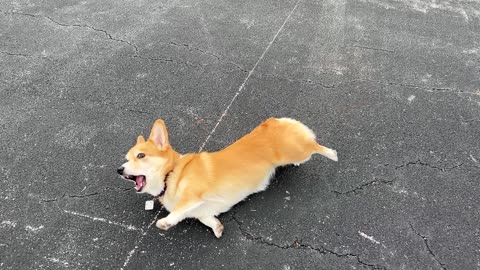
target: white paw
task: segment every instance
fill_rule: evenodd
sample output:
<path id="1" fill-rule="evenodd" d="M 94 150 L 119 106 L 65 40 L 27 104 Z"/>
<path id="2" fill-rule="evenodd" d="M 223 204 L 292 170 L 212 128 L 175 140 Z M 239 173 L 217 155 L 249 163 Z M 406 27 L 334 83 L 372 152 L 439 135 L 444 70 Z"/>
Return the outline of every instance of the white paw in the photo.
<path id="1" fill-rule="evenodd" d="M 220 238 L 222 235 L 224 230 L 224 226 L 219 222 L 216 226 L 214 230 L 214 233 L 217 238 Z"/>
<path id="2" fill-rule="evenodd" d="M 168 223 L 166 218 L 163 218 L 161 219 L 156 222 L 156 226 L 160 229 L 164 230 L 168 230 L 172 225 Z"/>

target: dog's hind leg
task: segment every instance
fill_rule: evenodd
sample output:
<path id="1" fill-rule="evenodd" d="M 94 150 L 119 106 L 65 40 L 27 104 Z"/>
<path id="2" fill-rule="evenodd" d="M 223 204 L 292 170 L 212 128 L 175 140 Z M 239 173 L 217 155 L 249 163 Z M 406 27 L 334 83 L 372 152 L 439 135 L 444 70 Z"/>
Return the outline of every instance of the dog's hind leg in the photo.
<path id="1" fill-rule="evenodd" d="M 221 237 L 223 233 L 224 227 L 220 221 L 220 220 L 213 216 L 205 216 L 201 217 L 198 217 L 198 220 L 205 225 L 211 228 L 213 231 L 216 237 L 219 238 Z"/>

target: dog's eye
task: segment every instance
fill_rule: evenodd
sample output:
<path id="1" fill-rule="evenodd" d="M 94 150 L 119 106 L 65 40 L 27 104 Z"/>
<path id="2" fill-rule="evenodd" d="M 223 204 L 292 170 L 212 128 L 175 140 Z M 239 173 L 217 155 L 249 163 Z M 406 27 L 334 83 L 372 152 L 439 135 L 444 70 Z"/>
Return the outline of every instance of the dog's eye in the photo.
<path id="1" fill-rule="evenodd" d="M 145 154 L 144 153 L 140 153 L 137 155 L 137 159 L 138 157 L 140 159 L 145 157 Z"/>

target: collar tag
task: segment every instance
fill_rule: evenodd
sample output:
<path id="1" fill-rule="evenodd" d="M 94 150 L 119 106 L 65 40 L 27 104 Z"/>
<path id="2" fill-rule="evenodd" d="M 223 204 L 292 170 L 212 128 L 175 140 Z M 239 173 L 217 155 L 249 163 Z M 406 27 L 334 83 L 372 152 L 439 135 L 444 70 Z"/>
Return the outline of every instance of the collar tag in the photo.
<path id="1" fill-rule="evenodd" d="M 145 210 L 153 210 L 154 208 L 154 200 L 149 200 L 145 201 Z"/>

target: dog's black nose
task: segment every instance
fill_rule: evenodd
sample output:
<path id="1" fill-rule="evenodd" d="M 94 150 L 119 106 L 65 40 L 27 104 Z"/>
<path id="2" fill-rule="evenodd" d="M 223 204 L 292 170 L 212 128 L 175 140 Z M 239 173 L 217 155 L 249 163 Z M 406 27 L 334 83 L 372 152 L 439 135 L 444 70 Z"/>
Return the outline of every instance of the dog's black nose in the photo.
<path id="1" fill-rule="evenodd" d="M 123 165 L 121 168 L 120 166 L 117 170 L 118 174 L 123 175 L 124 169 Z"/>

